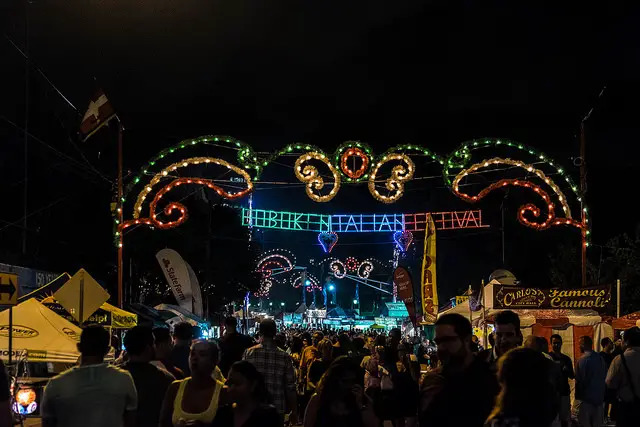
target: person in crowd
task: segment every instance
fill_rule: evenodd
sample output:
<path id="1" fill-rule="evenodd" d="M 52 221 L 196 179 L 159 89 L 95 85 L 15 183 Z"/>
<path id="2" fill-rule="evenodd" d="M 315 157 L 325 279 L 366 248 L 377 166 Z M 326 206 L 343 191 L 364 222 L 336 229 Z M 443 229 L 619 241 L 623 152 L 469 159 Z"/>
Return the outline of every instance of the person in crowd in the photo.
<path id="1" fill-rule="evenodd" d="M 551 335 L 552 352 L 549 354 L 560 369 L 561 374 L 561 378 L 558 389 L 560 397 L 558 413 L 559 419 L 562 427 L 568 427 L 571 419 L 571 405 L 569 379 L 573 379 L 575 378 L 572 360 L 570 357 L 562 353 L 562 347 L 563 341 L 561 336 L 557 334 Z"/>
<path id="2" fill-rule="evenodd" d="M 523 344 L 523 337 L 520 328 L 520 320 L 518 315 L 514 312 L 510 310 L 506 310 L 498 313 L 495 320 L 495 345 L 492 345 L 492 350 L 486 350 L 481 353 L 480 357 L 489 363 L 495 372 L 497 369 L 497 360 L 508 351 Z"/>
<path id="3" fill-rule="evenodd" d="M 394 401 L 397 406 L 396 411 L 397 416 L 395 422 L 396 427 L 412 427 L 417 425 L 418 391 L 419 391 L 420 367 L 415 356 L 410 350 L 405 343 L 400 343 L 397 348 L 398 356 L 398 360 L 392 368 L 391 376 L 393 387 Z"/>
<path id="4" fill-rule="evenodd" d="M 160 416 L 159 427 L 178 427 L 189 426 L 210 427 L 216 415 L 221 399 L 224 384 L 212 378 L 213 372 L 218 362 L 219 350 L 215 343 L 201 340 L 193 343 L 190 348 L 189 361 L 191 376 L 185 379 L 173 382 L 168 389 L 164 399 Z"/>
<path id="5" fill-rule="evenodd" d="M 166 370 L 176 378 L 174 379 L 181 379 L 185 378 L 184 372 L 179 368 L 175 366 L 171 360 L 171 352 L 173 348 L 173 344 L 170 332 L 168 328 L 159 327 L 153 329 L 155 353 L 155 359 L 151 362 L 158 368 Z"/>
<path id="6" fill-rule="evenodd" d="M 329 339 L 325 338 L 318 343 L 318 357 L 310 363 L 308 370 L 305 393 L 305 402 L 308 402 L 310 398 L 316 391 L 317 386 L 322 376 L 327 370 L 333 359 L 333 351 L 334 347 Z"/>
<path id="7" fill-rule="evenodd" d="M 381 388 L 381 381 L 379 369 L 380 366 L 384 365 L 385 349 L 384 345 L 378 345 L 373 349 L 372 354 L 363 358 L 359 366 L 364 369 L 364 382 L 365 392 L 372 396 Z"/>
<path id="8" fill-rule="evenodd" d="M 435 324 L 435 340 L 437 347 L 437 356 L 441 362 L 441 366 L 426 374 L 421 385 L 419 411 L 420 425 L 447 426 L 482 426 L 492 409 L 495 397 L 499 390 L 496 378 L 485 361 L 473 355 L 471 351 L 471 342 L 472 328 L 470 322 L 464 316 L 457 314 L 448 314 L 440 317 Z"/>
<path id="9" fill-rule="evenodd" d="M 168 372 L 160 369 L 150 363 L 154 357 L 154 337 L 151 329 L 143 326 L 135 326 L 127 332 L 124 338 L 124 344 L 129 355 L 129 360 L 122 367 L 130 373 L 134 381 L 138 396 L 138 408 L 136 414 L 136 427 L 157 427 L 164 397 L 168 388 L 176 378 Z"/>
<path id="10" fill-rule="evenodd" d="M 576 363 L 575 405 L 577 409 L 579 423 L 581 427 L 600 427 L 604 420 L 603 404 L 605 393 L 605 381 L 607 373 L 605 362 L 600 355 L 593 351 L 593 340 L 588 336 L 582 336 L 579 340 L 580 351 L 583 354 Z"/>
<path id="11" fill-rule="evenodd" d="M 618 398 L 618 402 L 616 416 L 616 426 L 623 427 L 637 426 L 640 421 L 640 329 L 636 326 L 625 331 L 623 339 L 624 352 L 616 357 L 612 362 L 606 377 L 606 385 L 615 392 Z"/>
<path id="12" fill-rule="evenodd" d="M 274 342 L 274 338 L 277 332 L 277 328 L 274 319 L 264 319 L 260 324 L 259 329 L 262 339 L 262 343 L 250 348 L 245 351 L 243 359 L 252 363 L 263 376 L 268 390 L 273 399 L 274 404 L 279 413 L 283 415 L 290 410 L 289 422 L 294 425 L 297 421 L 296 386 L 296 381 L 295 374 L 291 359 L 283 350 L 278 348 Z"/>
<path id="13" fill-rule="evenodd" d="M 605 337 L 600 340 L 601 350 L 599 353 L 600 355 L 605 361 L 607 369 L 608 370 L 614 358 L 613 353 L 615 347 L 613 341 L 609 337 Z"/>
<path id="14" fill-rule="evenodd" d="M 70 369 L 51 379 L 45 388 L 42 400 L 41 414 L 43 427 L 91 427 L 135 426 L 135 412 L 137 408 L 137 394 L 133 379 L 127 371 L 104 363 L 104 359 L 110 348 L 110 334 L 100 325 L 90 325 L 83 329 L 77 348 L 81 354 L 81 364 Z"/>
<path id="15" fill-rule="evenodd" d="M 304 418 L 304 427 L 379 427 L 380 423 L 374 412 L 372 403 L 363 390 L 362 385 L 363 379 L 361 370 L 355 362 L 346 356 L 341 356 L 333 362 L 321 380 L 316 393 L 310 399 Z"/>
<path id="16" fill-rule="evenodd" d="M 498 366 L 498 378 L 501 388 L 494 407 L 485 425 L 492 427 L 547 427 L 552 425 L 558 410 L 554 384 L 550 380 L 552 375 L 549 370 L 552 366 L 540 350 L 525 347 L 510 350 L 499 359 Z"/>
<path id="17" fill-rule="evenodd" d="M 299 336 L 296 335 L 291 338 L 291 344 L 289 349 L 289 353 L 292 359 L 294 366 L 299 366 L 302 353 L 303 349 L 303 339 Z"/>
<path id="18" fill-rule="evenodd" d="M 365 347 L 365 339 L 361 336 L 357 336 L 353 338 L 352 343 L 353 352 L 351 356 L 356 363 L 360 365 L 364 357 L 371 353 Z"/>
<path id="19" fill-rule="evenodd" d="M 301 358 L 300 362 L 299 377 L 299 383 L 306 384 L 307 373 L 308 367 L 311 362 L 318 357 L 318 350 L 317 346 L 320 341 L 324 338 L 324 333 L 317 331 L 312 334 L 311 344 L 304 348 Z"/>
<path id="20" fill-rule="evenodd" d="M 213 427 L 283 427 L 283 418 L 274 406 L 269 404 L 269 394 L 266 388 L 263 377 L 253 365 L 247 361 L 238 361 L 231 366 L 227 383 L 230 404 L 220 407 L 213 422 Z"/>
<path id="21" fill-rule="evenodd" d="M 10 392 L 9 381 L 9 377 L 6 370 L 4 363 L 0 359 L 0 427 L 8 427 L 13 425 L 13 419 L 11 405 L 12 407 L 12 400 Z"/>
<path id="22" fill-rule="evenodd" d="M 600 340 L 601 351 L 599 353 L 605 362 L 607 371 L 608 371 L 612 362 L 614 357 L 613 353 L 615 346 L 612 340 L 608 337 L 605 337 Z M 608 388 L 605 390 L 604 413 L 605 421 L 609 418 L 612 408 L 616 401 L 615 392 Z"/>
<path id="23" fill-rule="evenodd" d="M 238 332 L 238 320 L 232 316 L 228 316 L 224 321 L 224 334 L 220 340 L 220 349 L 222 356 L 220 359 L 220 369 L 225 377 L 226 376 L 234 363 L 241 360 L 245 350 L 253 345 L 251 338 Z"/>
<path id="24" fill-rule="evenodd" d="M 174 325 L 173 338 L 173 345 L 170 356 L 171 365 L 172 364 L 177 367 L 183 372 L 186 377 L 191 375 L 189 363 L 190 351 L 193 335 L 193 330 L 192 325 L 186 322 L 182 322 Z"/>

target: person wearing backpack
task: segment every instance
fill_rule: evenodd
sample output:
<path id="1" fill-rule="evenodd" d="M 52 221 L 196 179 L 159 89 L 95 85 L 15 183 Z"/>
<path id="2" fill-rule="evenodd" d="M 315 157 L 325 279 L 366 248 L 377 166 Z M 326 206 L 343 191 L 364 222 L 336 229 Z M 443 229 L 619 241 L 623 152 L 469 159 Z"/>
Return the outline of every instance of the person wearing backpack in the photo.
<path id="1" fill-rule="evenodd" d="M 623 338 L 623 342 L 624 352 L 613 360 L 607 374 L 606 383 L 608 387 L 616 392 L 619 401 L 616 422 L 617 427 L 637 426 L 640 419 L 640 329 L 636 326 L 625 331 Z"/>

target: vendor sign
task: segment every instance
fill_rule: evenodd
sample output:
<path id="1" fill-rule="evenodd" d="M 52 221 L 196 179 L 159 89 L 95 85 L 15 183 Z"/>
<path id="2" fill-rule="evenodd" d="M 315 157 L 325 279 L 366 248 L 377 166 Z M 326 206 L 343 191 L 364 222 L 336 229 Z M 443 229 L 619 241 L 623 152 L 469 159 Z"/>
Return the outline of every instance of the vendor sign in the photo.
<path id="1" fill-rule="evenodd" d="M 493 304 L 493 308 L 498 309 L 591 309 L 596 310 L 605 308 L 610 304 L 612 299 L 610 286 L 602 286 L 586 288 L 570 289 L 551 289 L 525 288 L 514 286 L 494 286 Z"/>

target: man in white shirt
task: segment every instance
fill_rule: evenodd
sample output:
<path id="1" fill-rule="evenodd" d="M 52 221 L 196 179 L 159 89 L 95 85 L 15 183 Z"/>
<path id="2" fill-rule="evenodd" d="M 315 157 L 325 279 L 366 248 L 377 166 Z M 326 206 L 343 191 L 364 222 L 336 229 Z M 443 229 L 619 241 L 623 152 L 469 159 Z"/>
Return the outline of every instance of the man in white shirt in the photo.
<path id="1" fill-rule="evenodd" d="M 625 350 L 623 354 L 616 357 L 612 362 L 607 374 L 606 381 L 607 387 L 615 391 L 619 400 L 618 407 L 618 414 L 616 420 L 617 427 L 637 426 L 640 419 L 640 330 L 637 326 L 629 329 L 624 333 L 623 342 Z"/>
<path id="2" fill-rule="evenodd" d="M 131 427 L 135 425 L 135 412 L 137 408 L 137 394 L 132 377 L 128 372 L 104 363 L 104 358 L 109 349 L 109 334 L 101 325 L 90 325 L 83 330 L 78 348 L 81 354 L 80 366 L 73 367 L 50 380 L 44 391 L 42 402 L 42 427 Z"/>

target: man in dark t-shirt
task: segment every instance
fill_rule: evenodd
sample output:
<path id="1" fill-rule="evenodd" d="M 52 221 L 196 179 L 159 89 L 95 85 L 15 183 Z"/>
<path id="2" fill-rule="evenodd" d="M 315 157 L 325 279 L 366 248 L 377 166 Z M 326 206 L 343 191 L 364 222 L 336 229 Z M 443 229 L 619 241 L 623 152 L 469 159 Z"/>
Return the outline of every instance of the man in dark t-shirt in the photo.
<path id="1" fill-rule="evenodd" d="M 225 320 L 225 332 L 219 343 L 221 352 L 220 369 L 225 377 L 227 377 L 231 366 L 234 363 L 241 360 L 245 350 L 253 345 L 251 338 L 237 332 L 237 321 L 235 317 L 227 317 Z"/>
<path id="2" fill-rule="evenodd" d="M 138 396 L 138 409 L 136 413 L 136 427 L 157 427 L 159 423 L 159 417 L 164 397 L 169 386 L 176 379 L 169 372 L 160 369 L 150 363 L 154 357 L 154 337 L 150 328 L 136 326 L 127 332 L 124 339 L 125 346 L 131 359 L 121 367 L 130 373 L 134 381 Z"/>
<path id="3" fill-rule="evenodd" d="M 487 363 L 474 355 L 471 350 L 472 327 L 470 323 L 465 317 L 458 314 L 448 314 L 440 317 L 435 325 L 435 341 L 438 347 L 437 352 L 443 365 L 427 374 L 424 379 L 421 386 L 419 408 L 420 425 L 481 427 L 490 413 L 499 390 L 498 382 Z"/>
<path id="4" fill-rule="evenodd" d="M 569 425 L 571 413 L 570 392 L 569 379 L 575 379 L 573 364 L 569 356 L 566 355 L 561 352 L 563 340 L 561 336 L 557 334 L 551 335 L 552 352 L 549 354 L 553 360 L 560 367 L 561 373 L 561 377 L 558 389 L 560 397 L 559 417 L 562 427 L 565 427 Z"/>
<path id="5" fill-rule="evenodd" d="M 184 373 L 185 377 L 191 376 L 189 361 L 190 348 L 193 336 L 193 329 L 190 323 L 182 322 L 175 325 L 173 333 L 174 343 L 170 356 L 170 362 Z"/>

